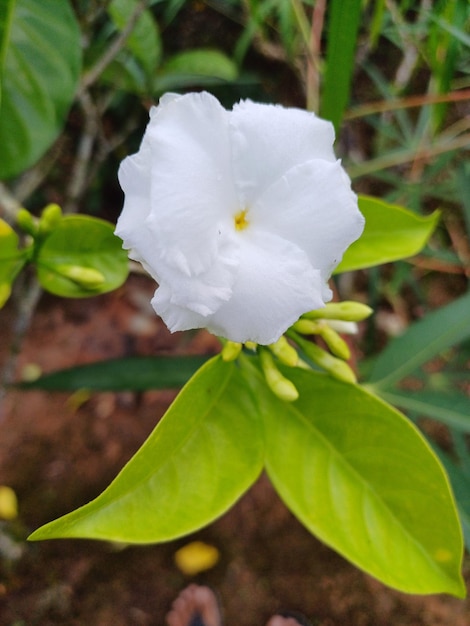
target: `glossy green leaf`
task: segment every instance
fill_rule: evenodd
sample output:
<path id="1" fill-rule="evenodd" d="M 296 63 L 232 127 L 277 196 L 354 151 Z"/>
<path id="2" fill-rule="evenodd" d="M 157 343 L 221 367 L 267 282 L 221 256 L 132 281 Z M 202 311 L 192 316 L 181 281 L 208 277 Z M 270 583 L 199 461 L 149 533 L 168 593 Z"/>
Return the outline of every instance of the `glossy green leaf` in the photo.
<path id="1" fill-rule="evenodd" d="M 355 52 L 362 8 L 362 0 L 332 0 L 329 4 L 329 16 L 327 28 L 326 68 L 323 80 L 323 87 L 321 100 L 320 113 L 323 118 L 331 120 L 338 132 L 344 112 L 349 100 L 350 89 L 355 63 Z"/>
<path id="2" fill-rule="evenodd" d="M 11 28 L 14 8 L 16 0 L 4 0 L 0 5 L 0 107 L 1 105 L 3 74 L 3 73 L 10 35 Z"/>
<path id="3" fill-rule="evenodd" d="M 122 248 L 122 241 L 114 235 L 114 225 L 99 219 L 78 215 L 64 217 L 59 224 L 47 237 L 41 245 L 36 258 L 39 280 L 44 289 L 57 295 L 68 297 L 86 297 L 115 289 L 125 281 L 128 273 L 128 261 L 127 254 Z M 87 270 L 95 271 L 103 278 L 95 284 L 88 280 Z M 82 269 L 83 279 L 80 278 L 80 272 L 72 273 L 73 268 Z"/>
<path id="4" fill-rule="evenodd" d="M 373 384 L 374 388 L 388 388 L 414 371 L 423 364 L 446 349 L 470 336 L 470 292 L 450 304 L 428 314 L 421 320 L 411 325 L 403 335 L 392 340 L 376 359 L 368 381 Z"/>
<path id="5" fill-rule="evenodd" d="M 144 70 L 148 80 L 154 75 L 159 65 L 161 54 L 161 42 L 157 24 L 149 10 L 145 10 L 139 17 L 126 43 L 126 48 L 132 53 Z M 119 30 L 123 30 L 134 13 L 139 3 L 138 0 L 112 0 L 107 9 L 114 23 Z"/>
<path id="6" fill-rule="evenodd" d="M 467 550 L 470 550 L 470 476 L 459 466 L 451 459 L 449 455 L 436 446 L 435 447 L 436 453 L 441 461 L 450 479 L 457 502 L 458 509 Z"/>
<path id="7" fill-rule="evenodd" d="M 195 85 L 207 85 L 225 81 L 234 81 L 238 75 L 238 69 L 235 63 L 223 53 L 217 50 L 203 49 L 195 49 L 176 54 L 170 58 L 160 71 L 155 80 L 154 87 L 155 92 L 160 93 L 172 89 L 177 89 Z"/>
<path id="8" fill-rule="evenodd" d="M 53 391 L 74 391 L 80 389 L 85 389 L 91 391 L 143 391 L 155 389 L 181 388 L 189 379 L 209 358 L 204 356 L 161 357 L 133 357 L 108 360 L 66 369 L 45 375 L 36 380 L 17 384 L 21 389 L 39 389 Z"/>
<path id="9" fill-rule="evenodd" d="M 26 261 L 28 256 L 28 250 L 22 250 L 18 249 L 19 239 L 15 232 L 4 220 L 0 219 L 0 308 L 5 304 L 11 292 L 11 287 L 14 280 Z"/>
<path id="10" fill-rule="evenodd" d="M 36 540 L 63 537 L 82 537 L 138 543 L 157 542 L 168 540 L 190 533 L 207 524 L 225 512 L 257 478 L 262 469 L 263 459 L 262 433 L 253 400 L 236 363 L 224 363 L 220 357 L 216 357 L 203 366 L 182 390 L 164 417 L 142 447 L 105 491 L 93 501 L 71 513 L 38 529 L 29 539 Z"/>
<path id="11" fill-rule="evenodd" d="M 365 218 L 365 228 L 361 237 L 349 247 L 345 253 L 342 261 L 336 269 L 336 273 L 369 267 L 406 258 L 417 254 L 425 245 L 437 225 L 440 215 L 438 211 L 426 217 L 419 216 L 399 206 L 387 203 L 369 196 L 359 196 L 359 207 Z"/>
<path id="12" fill-rule="evenodd" d="M 79 77 L 81 61 L 80 31 L 68 0 L 16 0 L 13 11 L 9 39 L 6 50 L 0 117 L 0 178 L 12 177 L 35 163 L 53 142 L 61 130 L 75 93 Z"/>
<path id="13" fill-rule="evenodd" d="M 300 392 L 300 399 L 290 404 L 282 403 L 272 396 L 265 409 L 266 430 L 267 471 L 278 492 L 289 507 L 310 531 L 353 563 L 389 586 L 411 593 L 445 592 L 462 597 L 466 591 L 460 574 L 462 554 L 462 537 L 455 506 L 446 475 L 433 452 L 419 432 L 404 416 L 359 386 L 341 383 L 320 374 L 303 370 L 285 370 Z"/>
<path id="14" fill-rule="evenodd" d="M 406 411 L 411 411 L 416 413 L 417 415 L 437 419 L 448 426 L 470 434 L 470 398 L 461 393 L 455 391 L 451 393 L 432 390 L 408 391 L 401 389 L 383 390 L 378 387 L 376 392 L 386 401 Z"/>

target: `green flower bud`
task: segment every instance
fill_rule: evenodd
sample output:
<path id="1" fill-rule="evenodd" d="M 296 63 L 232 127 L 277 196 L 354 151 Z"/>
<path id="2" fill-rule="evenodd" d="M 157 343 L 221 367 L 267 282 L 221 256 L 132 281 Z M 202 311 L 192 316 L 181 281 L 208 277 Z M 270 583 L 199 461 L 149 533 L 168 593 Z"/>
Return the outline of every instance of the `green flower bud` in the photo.
<path id="1" fill-rule="evenodd" d="M 277 342 L 268 346 L 272 353 L 285 365 L 293 367 L 297 365 L 298 359 L 298 354 L 296 350 L 293 346 L 289 344 L 285 336 L 283 334 Z"/>
<path id="2" fill-rule="evenodd" d="M 261 364 L 266 381 L 272 392 L 283 401 L 292 402 L 298 399 L 299 394 L 294 384 L 282 375 L 275 365 L 274 360 L 270 352 L 264 348 L 259 351 Z"/>
<path id="3" fill-rule="evenodd" d="M 38 222 L 29 211 L 24 208 L 20 208 L 17 214 L 16 218 L 17 224 L 21 230 L 33 237 L 37 235 L 38 229 Z"/>
<path id="4" fill-rule="evenodd" d="M 242 345 L 243 344 L 231 341 L 226 341 L 221 352 L 222 359 L 226 362 L 229 362 L 237 359 L 242 349 Z"/>
<path id="5" fill-rule="evenodd" d="M 99 289 L 105 282 L 105 276 L 99 271 L 93 268 L 74 265 L 64 265 L 55 266 L 54 270 L 58 273 L 74 282 L 85 289 L 93 290 Z"/>
<path id="6" fill-rule="evenodd" d="M 357 379 L 353 371 L 347 363 L 341 359 L 337 358 L 313 343 L 304 339 L 299 335 L 293 331 L 289 331 L 289 336 L 299 345 L 302 350 L 313 362 L 326 371 L 333 377 L 344 382 L 351 383 L 356 383 Z"/>
<path id="7" fill-rule="evenodd" d="M 50 232 L 58 225 L 62 218 L 62 211 L 60 206 L 54 203 L 51 203 L 44 208 L 41 214 L 39 222 L 39 234 L 47 234 Z"/>
<path id="8" fill-rule="evenodd" d="M 349 359 L 351 355 L 350 350 L 348 345 L 339 335 L 335 330 L 325 323 L 322 326 L 320 333 L 320 335 L 330 350 L 333 354 L 341 359 L 345 360 Z"/>
<path id="9" fill-rule="evenodd" d="M 256 351 L 257 347 L 257 345 L 256 343 L 251 341 L 248 341 L 244 344 L 246 348 L 252 350 L 252 351 Z"/>
<path id="10" fill-rule="evenodd" d="M 307 313 L 302 316 L 303 318 L 312 320 L 317 319 L 335 319 L 355 322 L 364 320 L 372 314 L 373 310 L 368 306 L 362 303 L 351 301 L 345 301 L 343 302 L 327 303 L 324 308 L 315 310 Z"/>

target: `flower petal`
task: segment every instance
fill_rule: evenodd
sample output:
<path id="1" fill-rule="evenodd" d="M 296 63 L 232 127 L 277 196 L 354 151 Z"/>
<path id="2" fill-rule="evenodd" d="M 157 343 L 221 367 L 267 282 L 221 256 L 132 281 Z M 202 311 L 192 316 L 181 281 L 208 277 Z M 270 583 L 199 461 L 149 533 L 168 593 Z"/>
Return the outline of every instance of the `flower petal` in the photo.
<path id="1" fill-rule="evenodd" d="M 287 109 L 277 105 L 258 104 L 250 101 L 243 101 L 234 107 L 230 117 L 231 138 L 233 147 L 233 165 L 241 206 L 249 207 L 265 189 L 295 165 L 317 158 L 332 161 L 336 160 L 333 150 L 334 130 L 331 123 L 316 117 L 314 113 L 292 108 Z"/>
<path id="2" fill-rule="evenodd" d="M 147 133 L 152 146 L 151 167 L 151 202 L 152 210 L 146 222 L 154 237 L 154 248 L 166 262 L 191 276 L 206 271 L 218 254 L 219 230 L 228 228 L 237 209 L 237 200 L 231 174 L 231 155 L 228 130 L 229 114 L 214 97 L 206 93 L 196 93 L 178 97 L 166 98 L 150 121 Z"/>
<path id="3" fill-rule="evenodd" d="M 294 243 L 306 253 L 313 267 L 321 271 L 323 279 L 327 280 L 335 266 L 339 263 L 346 248 L 361 235 L 364 225 L 364 219 L 358 208 L 356 196 L 351 189 L 350 182 L 339 161 L 333 163 L 321 160 L 313 160 L 293 168 L 268 188 L 250 210 L 249 216 L 251 227 L 276 234 Z"/>
<path id="4" fill-rule="evenodd" d="M 151 304 L 172 332 L 207 326 L 207 317 L 217 311 L 223 303 L 229 300 L 232 295 L 232 287 L 236 278 L 239 261 L 239 248 L 237 240 L 233 237 L 226 240 L 219 253 L 217 260 L 207 271 L 196 276 L 190 276 L 176 268 L 161 261 L 159 265 L 160 286 L 157 290 Z"/>
<path id="5" fill-rule="evenodd" d="M 324 306 L 322 295 L 322 280 L 319 272 L 313 269 L 305 253 L 296 246 L 275 235 L 255 231 L 249 228 L 240 235 L 240 263 L 236 280 L 234 284 L 232 297 L 205 321 L 207 328 L 214 333 L 236 342 L 252 341 L 265 345 L 275 342 L 288 327 L 307 311 Z"/>

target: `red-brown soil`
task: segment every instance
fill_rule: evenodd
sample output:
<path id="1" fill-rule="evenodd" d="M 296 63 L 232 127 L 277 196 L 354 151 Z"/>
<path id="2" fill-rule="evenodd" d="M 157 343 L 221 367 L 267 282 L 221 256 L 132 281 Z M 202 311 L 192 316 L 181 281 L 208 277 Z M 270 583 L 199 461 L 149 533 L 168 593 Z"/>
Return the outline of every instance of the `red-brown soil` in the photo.
<path id="1" fill-rule="evenodd" d="M 214 568 L 193 578 L 183 575 L 173 562 L 174 552 L 194 537 L 155 546 L 124 547 L 99 542 L 62 540 L 28 544 L 24 540 L 30 530 L 96 497 L 143 442 L 175 395 L 171 392 L 74 394 L 10 391 L 3 405 L 0 427 L 0 483 L 14 488 L 19 500 L 19 518 L 1 525 L 0 552 L 5 552 L 1 537 L 13 537 L 22 556 L 0 562 L 0 626 L 159 626 L 179 590 L 192 581 L 207 583 L 219 592 L 227 626 L 263 626 L 272 613 L 281 609 L 301 611 L 317 626 L 470 626 L 470 602 L 445 596 L 412 597 L 390 590 L 361 572 L 312 537 L 284 507 L 264 476 L 225 516 L 195 536 L 217 547 L 222 557 Z M 124 287 L 114 293 L 88 300 L 65 301 L 48 296 L 43 297 L 18 360 L 17 377 L 32 363 L 44 372 L 118 356 L 170 353 L 210 353 L 217 350 L 217 341 L 204 332 L 171 336 L 148 306 L 153 285 L 143 277 L 133 276 Z M 9 306 L 2 313 L 0 354 L 5 360 L 12 314 Z"/>

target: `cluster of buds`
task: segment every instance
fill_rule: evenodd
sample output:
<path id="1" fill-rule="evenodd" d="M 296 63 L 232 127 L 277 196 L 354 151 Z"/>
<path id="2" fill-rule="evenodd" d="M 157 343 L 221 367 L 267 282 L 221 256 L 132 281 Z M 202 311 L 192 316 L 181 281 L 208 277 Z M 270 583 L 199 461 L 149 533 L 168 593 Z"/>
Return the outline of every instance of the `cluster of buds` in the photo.
<path id="1" fill-rule="evenodd" d="M 311 369 L 316 366 L 338 380 L 349 383 L 356 383 L 356 374 L 347 362 L 351 356 L 349 346 L 340 334 L 357 334 L 357 322 L 364 320 L 371 315 L 372 309 L 364 304 L 351 301 L 345 301 L 338 303 L 329 303 L 323 308 L 306 313 L 276 342 L 267 346 L 260 346 L 250 342 L 244 344 L 246 348 L 257 352 L 266 381 L 271 390 L 284 401 L 295 401 L 299 394 L 293 382 L 283 375 L 277 366 L 277 361 L 286 366 Z M 236 360 L 242 350 L 243 344 L 227 341 L 222 350 L 222 358 L 226 361 Z M 320 337 L 328 349 L 324 349 L 310 340 L 314 336 Z"/>

